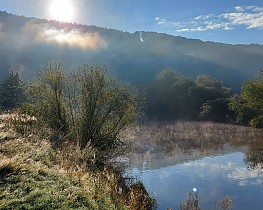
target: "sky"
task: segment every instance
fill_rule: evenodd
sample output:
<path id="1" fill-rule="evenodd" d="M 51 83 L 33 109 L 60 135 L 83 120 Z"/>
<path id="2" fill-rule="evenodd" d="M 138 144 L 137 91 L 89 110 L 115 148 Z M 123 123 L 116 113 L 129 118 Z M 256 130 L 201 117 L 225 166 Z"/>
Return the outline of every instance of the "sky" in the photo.
<path id="1" fill-rule="evenodd" d="M 210 41 L 234 44 L 248 44 L 252 43 L 259 44 L 263 44 L 263 0 L 0 0 L 0 10 L 19 15 L 30 17 L 44 18 L 49 20 L 54 19 L 67 22 L 74 22 L 86 25 L 93 25 L 125 31 L 131 32 L 140 31 L 149 31 L 165 33 L 173 35 L 196 39 L 200 39 L 204 41 Z"/>

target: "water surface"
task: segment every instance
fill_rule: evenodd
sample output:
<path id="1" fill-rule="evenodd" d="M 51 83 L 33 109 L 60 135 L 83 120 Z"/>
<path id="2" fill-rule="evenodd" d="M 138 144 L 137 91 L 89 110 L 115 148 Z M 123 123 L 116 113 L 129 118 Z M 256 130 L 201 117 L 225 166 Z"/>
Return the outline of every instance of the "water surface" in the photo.
<path id="1" fill-rule="evenodd" d="M 157 199 L 158 205 L 158 209 L 165 209 L 169 207 L 174 209 L 178 209 L 178 203 L 184 201 L 186 194 L 196 188 L 199 194 L 202 209 L 217 209 L 220 202 L 228 195 L 233 201 L 234 209 L 245 210 L 251 209 L 256 210 L 263 210 L 263 175 L 262 177 L 263 147 L 262 130 L 252 130 L 248 128 L 231 126 L 227 127 L 218 124 L 213 126 L 209 124 L 198 123 L 185 125 L 177 124 L 148 125 L 143 127 L 137 128 L 129 133 L 129 141 L 136 141 L 136 146 L 130 156 L 130 166 L 126 173 L 134 175 L 143 182 L 149 192 Z M 179 125 L 182 130 L 185 134 L 177 134 Z"/>

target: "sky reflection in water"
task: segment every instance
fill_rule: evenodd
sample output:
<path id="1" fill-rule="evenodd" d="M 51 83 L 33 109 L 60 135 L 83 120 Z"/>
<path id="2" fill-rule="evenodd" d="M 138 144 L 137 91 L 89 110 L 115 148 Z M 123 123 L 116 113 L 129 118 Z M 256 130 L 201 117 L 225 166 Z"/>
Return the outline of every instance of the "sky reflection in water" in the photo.
<path id="1" fill-rule="evenodd" d="M 233 152 L 233 153 L 217 156 L 209 157 L 205 157 L 201 159 L 155 169 L 151 169 L 147 161 L 143 162 L 143 168 L 140 169 L 136 168 L 129 169 L 131 173 L 136 175 L 145 185 L 148 191 L 154 195 L 158 202 L 158 209 L 165 209 L 168 207 L 175 209 L 177 209 L 179 202 L 184 201 L 187 192 L 191 192 L 196 187 L 201 200 L 201 207 L 204 209 L 212 209 L 214 205 L 223 200 L 225 196 L 229 196 L 233 199 L 234 209 L 246 210 L 249 209 L 263 209 L 263 188 L 262 169 L 253 170 L 248 168 L 244 161 L 246 155 L 242 152 Z"/>
<path id="2" fill-rule="evenodd" d="M 178 208 L 178 203 L 184 201 L 188 192 L 193 192 L 193 188 L 196 188 L 200 198 L 201 209 L 219 209 L 218 205 L 226 196 L 230 196 L 233 201 L 234 209 L 241 210 L 263 210 L 263 129 L 252 129 L 248 127 L 224 124 L 205 122 L 181 122 L 180 121 L 167 123 L 157 122 L 151 123 L 131 129 L 128 129 L 122 138 L 133 146 L 130 155 L 130 165 L 128 173 L 137 176 L 139 180 L 142 180 L 148 191 L 154 195 L 158 203 L 158 209 L 165 209 L 169 207 L 174 210 Z"/>

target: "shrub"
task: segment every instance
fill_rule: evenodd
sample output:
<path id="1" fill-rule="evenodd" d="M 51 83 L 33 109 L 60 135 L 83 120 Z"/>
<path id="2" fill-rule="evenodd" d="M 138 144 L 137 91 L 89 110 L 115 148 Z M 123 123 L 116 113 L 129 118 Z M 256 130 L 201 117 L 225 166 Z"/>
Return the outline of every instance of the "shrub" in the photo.
<path id="1" fill-rule="evenodd" d="M 126 126 L 135 121 L 138 111 L 137 106 L 137 95 L 135 90 L 128 85 L 119 83 L 107 74 L 107 67 L 102 68 L 95 63 L 88 65 L 84 65 L 77 70 L 71 73 L 65 73 L 60 63 L 54 63 L 44 67 L 41 71 L 29 86 L 29 91 L 34 109 L 38 119 L 45 123 L 56 133 L 63 138 L 66 136 L 76 140 L 77 145 L 82 149 L 89 146 L 100 151 L 110 151 L 122 144 L 117 137 L 121 129 Z"/>

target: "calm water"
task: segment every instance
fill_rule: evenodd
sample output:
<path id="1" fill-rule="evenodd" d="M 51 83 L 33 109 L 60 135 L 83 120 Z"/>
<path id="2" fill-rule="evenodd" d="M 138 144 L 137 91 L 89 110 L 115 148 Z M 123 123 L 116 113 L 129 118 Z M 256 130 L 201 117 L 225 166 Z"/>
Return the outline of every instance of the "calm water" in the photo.
<path id="1" fill-rule="evenodd" d="M 200 135 L 200 133 L 207 131 L 205 127 L 199 130 L 198 135 L 194 134 L 188 135 L 185 139 L 175 136 L 175 132 L 170 131 L 176 129 L 171 125 L 160 126 L 156 125 L 155 127 L 146 127 L 138 129 L 130 134 L 129 138 L 137 141 L 137 148 L 135 148 L 130 157 L 130 166 L 126 173 L 134 175 L 143 182 L 149 192 L 157 199 L 158 205 L 158 209 L 165 209 L 169 207 L 173 209 L 178 209 L 178 203 L 184 201 L 186 196 L 187 192 L 192 192 L 193 188 L 197 188 L 202 209 L 217 209 L 218 205 L 226 196 L 230 196 L 233 202 L 234 209 L 243 210 L 263 210 L 263 172 L 262 168 L 263 156 L 263 146 L 262 131 L 252 131 L 242 127 L 238 127 L 234 136 L 226 135 L 217 135 L 220 129 L 224 130 L 226 128 L 210 128 L 211 134 Z M 191 129 L 187 127 L 187 134 Z M 217 139 L 213 139 L 213 132 Z M 200 144 L 193 144 L 193 142 L 200 142 Z M 233 129 L 237 127 L 232 127 L 228 129 Z M 161 134 L 164 129 L 165 127 L 165 132 Z M 212 142 L 218 142 L 213 145 Z M 241 131 L 238 129 L 246 129 Z M 163 134 L 167 132 L 171 134 Z M 200 139 L 204 139 L 203 143 Z"/>

